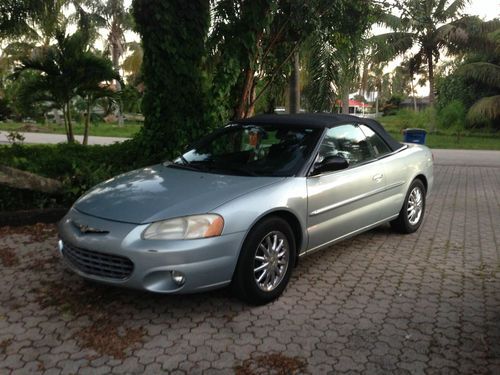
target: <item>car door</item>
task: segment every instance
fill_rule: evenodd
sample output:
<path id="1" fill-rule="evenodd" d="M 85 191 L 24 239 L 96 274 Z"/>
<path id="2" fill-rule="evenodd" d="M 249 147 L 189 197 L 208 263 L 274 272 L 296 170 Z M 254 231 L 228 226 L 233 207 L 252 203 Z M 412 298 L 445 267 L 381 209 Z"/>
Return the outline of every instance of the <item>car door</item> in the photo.
<path id="1" fill-rule="evenodd" d="M 327 156 L 336 155 L 344 157 L 349 163 L 349 167 L 343 170 L 315 175 L 310 175 L 307 179 L 308 205 L 308 231 L 309 239 L 308 252 L 367 227 L 385 218 L 385 212 L 380 210 L 383 205 L 380 201 L 384 193 L 385 183 L 383 164 L 377 160 L 365 135 L 356 124 L 347 124 L 328 129 L 322 142 L 316 161 L 318 164 Z"/>

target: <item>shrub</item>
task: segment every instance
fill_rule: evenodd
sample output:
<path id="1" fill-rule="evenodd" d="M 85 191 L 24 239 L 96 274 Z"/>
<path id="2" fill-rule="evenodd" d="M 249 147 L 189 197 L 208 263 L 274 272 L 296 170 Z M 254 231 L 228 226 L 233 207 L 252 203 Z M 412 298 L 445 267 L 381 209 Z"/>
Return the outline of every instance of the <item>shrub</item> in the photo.
<path id="1" fill-rule="evenodd" d="M 459 100 L 453 100 L 443 108 L 439 111 L 437 117 L 439 126 L 446 129 L 451 129 L 457 136 L 458 141 L 465 130 L 466 124 L 466 115 L 467 111 L 463 103 Z"/>
<path id="2" fill-rule="evenodd" d="M 132 156 L 137 154 L 134 143 L 130 141 L 108 146 L 85 146 L 77 144 L 39 145 L 23 145 L 15 144 L 11 146 L 0 146 L 0 159 L 2 164 L 61 181 L 63 185 L 63 191 L 54 195 L 9 188 L 0 185 L 0 211 L 9 211 L 21 209 L 56 207 L 68 207 L 82 194 L 96 184 L 118 174 L 139 166 Z"/>

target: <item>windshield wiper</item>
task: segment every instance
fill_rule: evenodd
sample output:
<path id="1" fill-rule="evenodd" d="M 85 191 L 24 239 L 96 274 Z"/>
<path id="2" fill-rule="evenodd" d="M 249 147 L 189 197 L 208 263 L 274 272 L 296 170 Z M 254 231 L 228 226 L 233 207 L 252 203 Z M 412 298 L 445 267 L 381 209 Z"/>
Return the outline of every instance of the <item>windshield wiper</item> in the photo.
<path id="1" fill-rule="evenodd" d="M 189 161 L 187 161 L 183 155 L 181 155 L 179 156 L 184 165 L 188 165 L 190 164 Z"/>
<path id="2" fill-rule="evenodd" d="M 169 167 L 196 171 L 200 171 L 200 168 L 194 166 L 188 163 L 186 164 L 182 164 L 169 161 L 167 161 L 163 163 L 164 166 Z"/>

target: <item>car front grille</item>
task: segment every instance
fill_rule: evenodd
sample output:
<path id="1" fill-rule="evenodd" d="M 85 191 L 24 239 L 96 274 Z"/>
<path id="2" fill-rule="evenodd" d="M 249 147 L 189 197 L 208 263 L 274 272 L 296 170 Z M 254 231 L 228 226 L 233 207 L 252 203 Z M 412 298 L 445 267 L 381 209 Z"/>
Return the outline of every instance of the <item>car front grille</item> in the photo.
<path id="1" fill-rule="evenodd" d="M 63 256 L 73 267 L 86 274 L 98 276 L 113 279 L 122 280 L 126 279 L 132 274 L 134 266 L 131 260 L 125 257 L 79 248 L 64 242 L 62 252 Z"/>

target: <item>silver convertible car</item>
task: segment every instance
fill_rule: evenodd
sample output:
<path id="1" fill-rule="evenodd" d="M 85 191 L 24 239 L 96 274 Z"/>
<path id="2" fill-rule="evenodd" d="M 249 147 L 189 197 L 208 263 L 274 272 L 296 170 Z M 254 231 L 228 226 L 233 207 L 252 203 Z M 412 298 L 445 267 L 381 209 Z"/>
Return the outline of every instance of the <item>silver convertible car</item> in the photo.
<path id="1" fill-rule="evenodd" d="M 113 285 L 164 293 L 187 293 L 204 291 L 231 285 L 237 296 L 253 304 L 262 304 L 274 300 L 283 292 L 300 257 L 387 222 L 400 232 L 411 233 L 418 229 L 424 217 L 426 196 L 433 186 L 433 157 L 428 147 L 412 144 L 401 144 L 390 137 L 376 121 L 347 115 L 317 114 L 264 115 L 230 123 L 194 144 L 175 160 L 122 174 L 96 186 L 78 200 L 59 224 L 59 249 L 69 268 L 84 278 Z"/>

